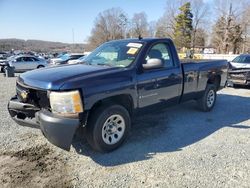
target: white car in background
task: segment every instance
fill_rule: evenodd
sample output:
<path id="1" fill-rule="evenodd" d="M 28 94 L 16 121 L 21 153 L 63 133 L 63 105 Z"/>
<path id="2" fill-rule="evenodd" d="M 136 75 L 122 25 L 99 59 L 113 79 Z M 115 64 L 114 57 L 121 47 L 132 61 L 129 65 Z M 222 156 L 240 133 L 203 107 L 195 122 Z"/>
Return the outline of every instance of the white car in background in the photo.
<path id="1" fill-rule="evenodd" d="M 82 53 L 69 53 L 71 54 L 67 53 L 69 54 L 65 54 L 61 56 L 59 57 L 61 58 L 54 58 L 50 59 L 50 65 L 59 65 L 68 64 L 68 61 L 75 60 L 80 58 L 84 56 L 84 54 Z"/>
<path id="2" fill-rule="evenodd" d="M 70 60 L 66 63 L 70 64 L 76 64 L 82 62 L 86 56 L 83 56 L 77 59 L 71 60 Z"/>
<path id="3" fill-rule="evenodd" d="M 84 52 L 84 56 L 81 57 L 77 59 L 70 60 L 66 63 L 71 64 L 75 64 L 83 62 L 84 60 L 91 52 Z"/>
<path id="4" fill-rule="evenodd" d="M 48 62 L 44 59 L 36 57 L 37 56 L 23 55 L 19 55 L 17 56 L 11 57 L 8 62 L 8 65 L 15 68 L 15 72 L 22 72 L 35 69 L 42 68 L 48 66 Z"/>

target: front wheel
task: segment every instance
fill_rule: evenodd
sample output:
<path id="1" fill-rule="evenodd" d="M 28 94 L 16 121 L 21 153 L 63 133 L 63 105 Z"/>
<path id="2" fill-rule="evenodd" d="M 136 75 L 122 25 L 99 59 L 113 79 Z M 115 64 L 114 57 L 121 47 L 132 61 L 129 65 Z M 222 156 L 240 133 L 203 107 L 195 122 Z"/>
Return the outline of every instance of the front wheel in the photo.
<path id="1" fill-rule="evenodd" d="M 201 98 L 197 100 L 199 107 L 202 111 L 207 112 L 212 110 L 215 104 L 217 96 L 216 91 L 217 91 L 215 85 L 211 84 L 207 84 L 207 86 L 203 95 L 202 98 Z"/>
<path id="2" fill-rule="evenodd" d="M 90 115 L 90 119 L 88 124 L 87 127 L 87 135 L 86 133 L 88 143 L 92 146 L 92 148 L 98 151 L 103 152 L 108 152 L 113 150 L 119 147 L 126 138 L 130 129 L 131 124 L 130 120 L 130 116 L 127 110 L 127 109 L 122 106 L 118 105 L 111 105 L 107 106 L 103 106 L 97 109 Z"/>

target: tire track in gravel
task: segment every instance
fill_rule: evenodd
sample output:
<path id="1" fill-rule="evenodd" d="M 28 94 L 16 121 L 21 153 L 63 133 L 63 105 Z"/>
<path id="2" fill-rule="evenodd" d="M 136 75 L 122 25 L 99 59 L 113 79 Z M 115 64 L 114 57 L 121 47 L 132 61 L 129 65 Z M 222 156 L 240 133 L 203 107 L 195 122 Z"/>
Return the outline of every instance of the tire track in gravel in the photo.
<path id="1" fill-rule="evenodd" d="M 71 182 L 72 180 L 65 160 L 61 156 L 57 154 L 45 144 L 33 147 L 18 151 L 11 151 L 5 152 L 0 155 L 0 187 L 73 187 Z"/>

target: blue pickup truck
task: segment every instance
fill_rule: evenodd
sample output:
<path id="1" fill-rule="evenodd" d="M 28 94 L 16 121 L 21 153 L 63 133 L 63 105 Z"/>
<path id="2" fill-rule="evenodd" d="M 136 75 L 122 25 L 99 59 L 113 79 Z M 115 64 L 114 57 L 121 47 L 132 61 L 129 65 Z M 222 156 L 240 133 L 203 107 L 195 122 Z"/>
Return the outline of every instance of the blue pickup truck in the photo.
<path id="1" fill-rule="evenodd" d="M 197 62 L 188 61 L 180 63 L 176 50 L 173 43 L 170 39 L 150 38 L 152 39 L 132 39 L 111 41 L 103 44 L 96 49 L 79 64 L 45 68 L 24 73 L 17 78 L 16 89 L 16 95 L 9 102 L 8 107 L 9 113 L 13 120 L 20 125 L 39 128 L 47 139 L 53 144 L 66 150 L 69 150 L 75 133 L 79 128 L 84 128 L 86 133 L 85 135 L 89 143 L 95 150 L 103 152 L 111 151 L 120 146 L 127 136 L 131 126 L 131 119 L 135 113 L 138 114 L 145 109 L 153 109 L 153 107 L 167 107 L 174 104 L 178 104 L 190 100 L 196 100 L 202 111 L 210 111 L 214 107 L 216 100 L 216 92 L 224 86 L 226 82 L 228 65 L 226 60 L 203 61 Z"/>

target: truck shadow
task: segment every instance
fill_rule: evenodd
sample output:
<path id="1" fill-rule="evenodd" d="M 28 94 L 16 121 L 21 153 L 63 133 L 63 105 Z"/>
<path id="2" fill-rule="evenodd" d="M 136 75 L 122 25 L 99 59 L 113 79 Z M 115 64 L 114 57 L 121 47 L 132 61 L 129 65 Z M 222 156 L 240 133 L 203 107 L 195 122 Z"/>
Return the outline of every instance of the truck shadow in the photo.
<path id="1" fill-rule="evenodd" d="M 174 152 L 183 150 L 186 147 L 196 143 L 223 128 L 248 129 L 250 128 L 250 126 L 243 125 L 242 122 L 250 119 L 250 105 L 249 98 L 222 94 L 218 94 L 217 103 L 213 111 L 207 113 L 201 112 L 197 109 L 195 102 L 190 102 L 163 110 L 160 112 L 156 112 L 139 117 L 134 120 L 132 130 L 126 142 L 121 147 L 114 151 L 109 153 L 98 153 L 92 150 L 85 140 L 76 141 L 72 144 L 77 153 L 90 157 L 97 163 L 103 166 L 114 166 L 139 161 L 150 159 L 157 153 Z"/>

